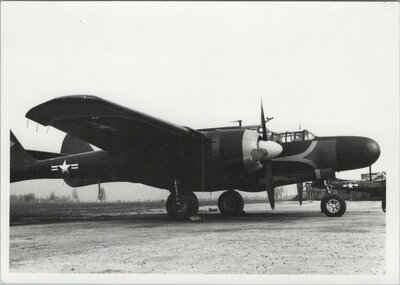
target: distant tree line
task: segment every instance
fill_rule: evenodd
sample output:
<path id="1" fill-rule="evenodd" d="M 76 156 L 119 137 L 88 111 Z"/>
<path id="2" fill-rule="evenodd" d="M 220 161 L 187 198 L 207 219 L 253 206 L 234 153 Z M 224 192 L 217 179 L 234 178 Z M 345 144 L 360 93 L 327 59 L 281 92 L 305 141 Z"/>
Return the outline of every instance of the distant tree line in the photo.
<path id="1" fill-rule="evenodd" d="M 37 198 L 35 194 L 34 193 L 30 193 L 21 195 L 10 195 L 10 203 L 12 204 L 25 203 L 75 203 L 80 202 L 76 189 L 73 189 L 73 190 L 71 195 L 66 195 L 58 196 L 53 192 L 51 192 L 49 196 L 45 198 Z"/>

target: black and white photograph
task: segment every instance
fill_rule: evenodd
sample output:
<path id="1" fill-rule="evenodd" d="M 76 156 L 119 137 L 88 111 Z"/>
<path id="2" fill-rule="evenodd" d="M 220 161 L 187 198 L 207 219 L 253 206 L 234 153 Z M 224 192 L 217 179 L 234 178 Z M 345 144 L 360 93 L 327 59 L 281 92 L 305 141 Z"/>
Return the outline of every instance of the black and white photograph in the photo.
<path id="1" fill-rule="evenodd" d="M 235 2 L 37 1 L 2 1 L 1 9 L 1 281 L 8 283 L 82 283 L 225 284 L 399 284 L 399 162 L 400 10 L 398 2 Z"/>

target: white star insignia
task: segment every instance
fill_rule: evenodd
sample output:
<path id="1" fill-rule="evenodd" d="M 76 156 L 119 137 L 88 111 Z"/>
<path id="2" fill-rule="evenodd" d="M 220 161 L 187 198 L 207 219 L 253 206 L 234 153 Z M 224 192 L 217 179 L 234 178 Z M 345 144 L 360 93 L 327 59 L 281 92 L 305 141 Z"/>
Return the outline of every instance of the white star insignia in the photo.
<path id="1" fill-rule="evenodd" d="M 63 175 L 65 172 L 69 174 L 69 167 L 71 166 L 66 164 L 66 160 L 64 160 L 63 164 L 58 166 L 61 170 Z"/>
<path id="2" fill-rule="evenodd" d="M 65 173 L 69 174 L 69 170 L 70 168 L 74 170 L 74 169 L 78 169 L 78 164 L 67 164 L 65 159 L 63 163 L 64 164 L 51 166 L 51 170 L 54 171 L 58 171 L 60 169 L 63 175 Z"/>
<path id="3" fill-rule="evenodd" d="M 353 187 L 357 187 L 359 185 L 357 184 L 352 184 L 351 182 L 347 184 L 342 185 L 344 186 L 343 187 L 351 189 L 353 189 Z"/>

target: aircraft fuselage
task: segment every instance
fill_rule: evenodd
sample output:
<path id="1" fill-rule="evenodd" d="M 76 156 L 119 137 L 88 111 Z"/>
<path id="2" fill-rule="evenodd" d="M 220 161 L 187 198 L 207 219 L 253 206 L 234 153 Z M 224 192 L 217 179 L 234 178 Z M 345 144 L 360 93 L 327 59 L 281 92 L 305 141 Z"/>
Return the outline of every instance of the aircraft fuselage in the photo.
<path id="1" fill-rule="evenodd" d="M 124 181 L 144 184 L 155 187 L 166 189 L 170 189 L 171 174 L 169 170 L 176 156 L 183 156 L 183 162 L 177 167 L 181 173 L 182 181 L 185 186 L 193 191 L 215 191 L 229 189 L 236 189 L 252 192 L 265 191 L 263 166 L 261 163 L 252 161 L 250 153 L 259 139 L 259 135 L 257 131 L 244 128 L 231 128 L 203 131 L 204 138 L 201 145 L 190 145 L 191 155 L 185 157 L 185 149 L 180 153 L 175 153 L 168 151 L 168 146 L 156 146 L 166 150 L 154 152 L 154 145 L 143 146 L 138 150 L 122 148 L 119 153 L 109 153 L 101 150 L 69 155 L 61 155 L 52 159 L 36 160 L 34 165 L 26 164 L 11 170 L 11 182 L 30 179 L 45 178 L 63 178 L 68 185 L 76 187 L 98 183 Z M 284 149 L 280 155 L 272 159 L 274 186 L 285 185 L 313 180 L 334 178 L 335 172 L 366 167 L 375 162 L 379 156 L 380 152 L 378 144 L 371 139 L 362 137 L 341 137 L 315 137 L 315 139 L 280 143 Z M 157 163 L 148 163 L 150 160 Z"/>

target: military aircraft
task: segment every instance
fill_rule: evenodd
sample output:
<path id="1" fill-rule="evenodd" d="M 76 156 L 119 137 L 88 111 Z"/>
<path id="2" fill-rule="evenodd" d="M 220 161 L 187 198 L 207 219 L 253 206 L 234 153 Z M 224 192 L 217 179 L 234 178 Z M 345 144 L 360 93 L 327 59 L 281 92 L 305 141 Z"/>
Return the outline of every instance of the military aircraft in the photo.
<path id="1" fill-rule="evenodd" d="M 335 172 L 366 167 L 374 163 L 380 155 L 379 145 L 371 138 L 350 136 L 317 137 L 307 130 L 293 132 L 275 133 L 267 129 L 263 107 L 261 102 L 261 125 L 197 129 L 176 125 L 91 95 L 74 95 L 56 98 L 41 104 L 29 110 L 25 117 L 43 125 L 55 127 L 67 134 L 62 144 L 61 153 L 51 153 L 35 151 L 25 151 L 11 131 L 11 163 L 10 182 L 25 180 L 45 178 L 63 179 L 69 185 L 73 187 L 120 181 L 139 183 L 171 191 L 166 203 L 167 213 L 174 219 L 183 219 L 198 214 L 199 204 L 194 192 L 227 190 L 219 197 L 218 204 L 220 212 L 225 215 L 236 215 L 242 212 L 244 205 L 243 198 L 236 190 L 251 192 L 267 191 L 268 198 L 271 208 L 275 208 L 274 187 L 308 181 L 334 177 Z M 330 207 L 330 216 L 339 216 L 343 214 L 336 208 Z M 94 150 L 91 145 L 97 146 L 101 150 Z M 330 202 L 335 201 L 335 196 L 331 196 Z M 329 201 L 324 207 L 329 207 Z"/>
<path id="2" fill-rule="evenodd" d="M 374 174 L 375 178 L 372 178 L 373 174 L 370 172 L 369 178 L 365 178 L 360 180 L 350 180 L 334 178 L 332 179 L 313 181 L 310 187 L 324 189 L 328 187 L 330 191 L 331 190 L 346 192 L 351 192 L 349 191 L 358 192 L 362 192 L 369 193 L 371 197 L 373 197 L 381 199 L 381 205 L 383 212 L 386 212 L 386 175 L 384 172 L 378 175 L 377 173 Z"/>

